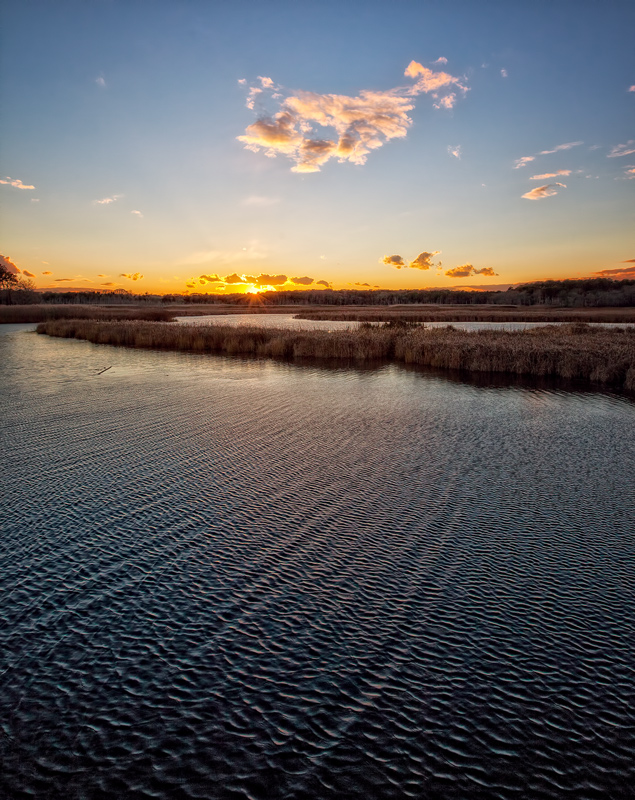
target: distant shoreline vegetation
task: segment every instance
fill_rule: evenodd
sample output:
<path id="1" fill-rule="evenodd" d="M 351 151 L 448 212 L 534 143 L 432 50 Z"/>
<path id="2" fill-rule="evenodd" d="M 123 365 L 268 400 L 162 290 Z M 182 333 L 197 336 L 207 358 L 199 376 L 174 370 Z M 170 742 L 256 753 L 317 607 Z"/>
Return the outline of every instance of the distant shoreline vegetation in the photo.
<path id="1" fill-rule="evenodd" d="M 570 280 L 551 280 L 531 282 L 514 286 L 505 291 L 474 290 L 470 291 L 447 288 L 396 290 L 366 288 L 285 290 L 260 292 L 256 294 L 230 293 L 140 294 L 135 294 L 123 289 L 110 290 L 48 291 L 5 289 L 0 291 L 0 305 L 51 304 L 77 304 L 118 305 L 126 304 L 201 305 L 280 306 L 388 306 L 418 304 L 478 306 L 485 305 L 525 307 L 539 305 L 566 308 L 635 307 L 635 279 L 616 280 L 606 277 Z"/>
<path id="2" fill-rule="evenodd" d="M 36 332 L 52 336 L 81 339 L 100 344 L 230 355 L 248 355 L 286 359 L 334 359 L 358 362 L 383 361 L 483 373 L 508 373 L 517 375 L 554 376 L 570 379 L 582 379 L 635 392 L 635 330 L 593 328 L 583 323 L 543 327 L 521 331 L 463 331 L 448 327 L 432 329 L 395 322 L 376 327 L 368 325 L 358 329 L 332 332 L 317 330 L 287 330 L 250 326 L 174 326 L 158 322 L 77 320 L 61 319 L 40 323 Z"/>

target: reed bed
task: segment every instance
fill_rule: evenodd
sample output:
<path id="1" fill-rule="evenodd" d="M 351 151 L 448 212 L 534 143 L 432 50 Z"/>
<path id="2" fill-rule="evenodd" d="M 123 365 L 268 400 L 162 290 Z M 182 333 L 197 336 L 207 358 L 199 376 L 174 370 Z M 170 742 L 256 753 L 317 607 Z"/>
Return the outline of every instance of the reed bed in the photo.
<path id="1" fill-rule="evenodd" d="M 250 355 L 289 359 L 300 358 L 364 361 L 388 360 L 409 364 L 484 373 L 511 373 L 516 375 L 557 376 L 569 379 L 582 379 L 635 391 L 635 330 L 619 328 L 609 329 L 593 328 L 582 323 L 559 326 L 548 326 L 522 331 L 462 331 L 451 327 L 430 329 L 403 325 L 369 326 L 337 332 L 285 330 L 252 326 L 188 326 L 139 321 L 53 320 L 39 324 L 36 332 L 52 336 L 81 339 L 100 344 L 234 355 Z"/>
<path id="2" fill-rule="evenodd" d="M 36 304 L 30 305 L 0 306 L 0 324 L 7 323 L 35 323 L 58 319 L 133 320 L 162 321 L 171 321 L 174 317 L 174 313 L 170 310 L 157 307 L 151 308 L 80 305 L 53 305 Z"/>

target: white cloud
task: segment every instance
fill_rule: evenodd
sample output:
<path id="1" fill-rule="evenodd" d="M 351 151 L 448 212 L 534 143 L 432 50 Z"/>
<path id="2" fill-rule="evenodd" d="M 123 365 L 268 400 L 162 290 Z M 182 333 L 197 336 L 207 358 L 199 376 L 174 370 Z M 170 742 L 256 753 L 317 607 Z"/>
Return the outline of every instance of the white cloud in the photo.
<path id="1" fill-rule="evenodd" d="M 35 189 L 35 186 L 31 185 L 26 185 L 19 179 L 13 179 L 9 176 L 6 176 L 6 180 L 0 179 L 0 184 L 10 185 L 15 188 L 29 190 Z"/>
<path id="2" fill-rule="evenodd" d="M 460 160 L 461 158 L 461 147 L 462 146 L 458 145 L 456 147 L 448 146 L 447 150 L 449 154 L 456 158 Z"/>
<path id="3" fill-rule="evenodd" d="M 139 217 L 143 217 L 144 216 L 143 213 L 138 210 L 133 210 L 132 209 L 131 214 L 135 215 Z"/>
<path id="4" fill-rule="evenodd" d="M 99 86 L 103 88 L 107 87 L 106 86 L 106 82 L 103 76 L 100 76 L 95 79 L 95 83 Z"/>
<path id="5" fill-rule="evenodd" d="M 534 188 L 534 189 L 522 195 L 523 199 L 538 200 L 558 194 L 556 187 L 566 188 L 566 185 L 561 183 L 553 183 Z"/>
<path id="6" fill-rule="evenodd" d="M 503 78 L 507 78 L 508 77 L 508 73 L 506 69 L 504 68 L 503 67 L 500 71 L 500 73 Z"/>
<path id="7" fill-rule="evenodd" d="M 117 201 L 125 195 L 112 195 L 114 196 L 104 198 L 100 200 L 93 201 L 97 204 L 104 205 L 110 204 Z"/>

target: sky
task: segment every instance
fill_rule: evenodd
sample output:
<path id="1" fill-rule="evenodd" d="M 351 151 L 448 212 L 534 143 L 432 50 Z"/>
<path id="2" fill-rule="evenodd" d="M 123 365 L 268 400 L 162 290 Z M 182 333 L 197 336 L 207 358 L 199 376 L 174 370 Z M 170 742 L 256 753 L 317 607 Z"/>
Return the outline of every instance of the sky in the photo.
<path id="1" fill-rule="evenodd" d="M 558 0 L 455 2 L 451 0 L 301 2 L 117 0 L 23 0 L 1 6 L 0 103 L 4 113 L 0 141 L 0 251 L 7 263 L 41 288 L 126 289 L 135 292 L 225 292 L 299 288 L 503 288 L 526 281 L 600 276 L 635 277 L 635 47 L 635 3 Z"/>

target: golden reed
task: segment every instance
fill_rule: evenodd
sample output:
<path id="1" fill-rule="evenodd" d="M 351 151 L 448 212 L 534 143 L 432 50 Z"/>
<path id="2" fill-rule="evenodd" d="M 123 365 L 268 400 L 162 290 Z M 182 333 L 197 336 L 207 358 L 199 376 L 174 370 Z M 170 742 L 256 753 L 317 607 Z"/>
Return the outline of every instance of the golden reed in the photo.
<path id="1" fill-rule="evenodd" d="M 613 328 L 594 328 L 582 323 L 543 327 L 522 331 L 463 331 L 450 327 L 434 329 L 401 325 L 363 326 L 358 329 L 332 332 L 320 330 L 287 330 L 250 326 L 214 326 L 172 325 L 158 322 L 81 320 L 49 320 L 38 325 L 37 333 L 119 346 L 282 358 L 344 359 L 354 361 L 388 360 L 437 368 L 541 376 L 554 375 L 569 379 L 578 378 L 635 391 L 635 329 Z"/>

